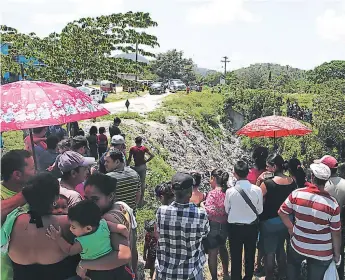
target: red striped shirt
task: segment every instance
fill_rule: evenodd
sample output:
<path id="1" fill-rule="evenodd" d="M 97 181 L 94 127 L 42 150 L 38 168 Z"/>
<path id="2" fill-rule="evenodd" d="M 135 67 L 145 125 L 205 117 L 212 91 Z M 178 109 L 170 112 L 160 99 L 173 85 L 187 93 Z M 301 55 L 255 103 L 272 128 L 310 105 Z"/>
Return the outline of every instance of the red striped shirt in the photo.
<path id="1" fill-rule="evenodd" d="M 321 191 L 314 185 L 308 183 L 305 188 L 294 190 L 282 205 L 280 209 L 284 214 L 294 214 L 295 218 L 295 223 L 293 229 L 293 235 L 291 239 L 291 246 L 300 254 L 312 258 L 320 260 L 330 260 L 333 256 L 333 249 L 331 231 L 337 231 L 341 229 L 340 214 L 340 208 L 336 200 L 325 191 Z"/>

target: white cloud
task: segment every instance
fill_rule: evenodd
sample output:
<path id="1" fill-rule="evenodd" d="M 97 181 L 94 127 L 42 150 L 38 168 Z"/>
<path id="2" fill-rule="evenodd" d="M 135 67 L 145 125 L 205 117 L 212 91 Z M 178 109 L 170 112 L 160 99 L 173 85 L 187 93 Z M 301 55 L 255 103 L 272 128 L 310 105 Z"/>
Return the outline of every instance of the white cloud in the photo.
<path id="1" fill-rule="evenodd" d="M 60 32 L 63 27 L 69 22 L 83 17 L 92 16 L 99 16 L 103 14 L 109 14 L 123 12 L 124 10 L 124 0 L 2 0 L 2 22 L 10 26 L 17 28 L 23 32 L 28 32 L 35 31 L 39 35 L 47 35 L 54 31 Z"/>
<path id="2" fill-rule="evenodd" d="M 323 38 L 330 41 L 334 42 L 345 41 L 345 1 L 342 2 L 342 7 L 337 11 L 333 9 L 327 9 L 322 15 L 317 18 L 316 23 L 317 33 Z"/>
<path id="3" fill-rule="evenodd" d="M 225 24 L 231 22 L 237 21 L 248 22 L 255 22 L 259 20 L 259 18 L 247 9 L 246 9 L 244 0 L 210 0 L 206 2 L 202 0 L 198 1 L 194 0 L 192 1 L 198 4 L 194 6 L 187 12 L 187 21 L 194 24 L 201 24 L 212 25 Z"/>

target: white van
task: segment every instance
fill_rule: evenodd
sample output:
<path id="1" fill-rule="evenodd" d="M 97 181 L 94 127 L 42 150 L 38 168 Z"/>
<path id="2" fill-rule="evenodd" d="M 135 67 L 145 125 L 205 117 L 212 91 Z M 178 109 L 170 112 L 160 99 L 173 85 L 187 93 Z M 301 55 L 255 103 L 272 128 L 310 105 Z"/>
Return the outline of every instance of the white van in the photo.
<path id="1" fill-rule="evenodd" d="M 104 101 L 103 99 L 104 95 L 102 91 L 98 89 L 95 88 L 82 86 L 83 87 L 78 87 L 76 88 L 82 91 L 92 98 L 95 101 L 99 103 L 100 103 Z"/>

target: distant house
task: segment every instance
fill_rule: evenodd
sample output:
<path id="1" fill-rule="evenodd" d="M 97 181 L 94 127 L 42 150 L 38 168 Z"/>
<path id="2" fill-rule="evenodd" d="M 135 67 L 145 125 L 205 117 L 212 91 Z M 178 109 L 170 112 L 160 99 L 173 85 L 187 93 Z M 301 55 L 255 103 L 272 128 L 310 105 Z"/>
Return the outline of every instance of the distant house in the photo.
<path id="1" fill-rule="evenodd" d="M 135 81 L 136 75 L 131 73 L 118 73 L 117 76 L 118 78 L 131 81 Z"/>
<path id="2" fill-rule="evenodd" d="M 34 58 L 28 58 L 30 59 L 24 58 L 26 57 L 22 55 L 18 55 L 13 57 L 14 60 L 19 64 L 23 64 L 25 69 L 25 65 L 32 64 L 38 67 L 42 66 L 46 66 L 43 63 L 38 60 Z M 4 72 L 2 79 L 5 83 L 17 81 L 21 80 L 24 78 L 18 73 L 14 73 L 6 72 L 5 74 Z M 5 43 L 1 44 L 1 53 L 4 55 L 9 55 L 10 50 L 11 46 L 11 43 Z M 27 76 L 24 72 L 24 76 L 27 77 Z"/>

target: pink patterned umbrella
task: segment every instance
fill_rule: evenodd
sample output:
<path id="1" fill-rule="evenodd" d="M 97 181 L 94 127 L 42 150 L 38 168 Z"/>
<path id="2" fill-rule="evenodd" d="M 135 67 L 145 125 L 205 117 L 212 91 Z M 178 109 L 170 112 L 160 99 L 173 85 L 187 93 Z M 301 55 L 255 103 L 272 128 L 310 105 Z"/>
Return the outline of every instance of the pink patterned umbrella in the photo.
<path id="1" fill-rule="evenodd" d="M 257 137 L 267 137 L 276 138 L 288 136 L 300 136 L 308 134 L 313 131 L 298 121 L 292 118 L 280 116 L 269 116 L 256 119 L 249 123 L 239 130 L 236 134 L 239 135 L 244 135 L 252 138 Z"/>
<path id="2" fill-rule="evenodd" d="M 94 101 L 87 95 L 83 92 L 67 85 L 47 82 L 33 81 L 20 81 L 1 86 L 0 130 L 1 131 L 9 131 L 27 129 L 38 127 L 48 126 L 61 124 L 94 118 L 109 114 L 110 112 Z"/>

